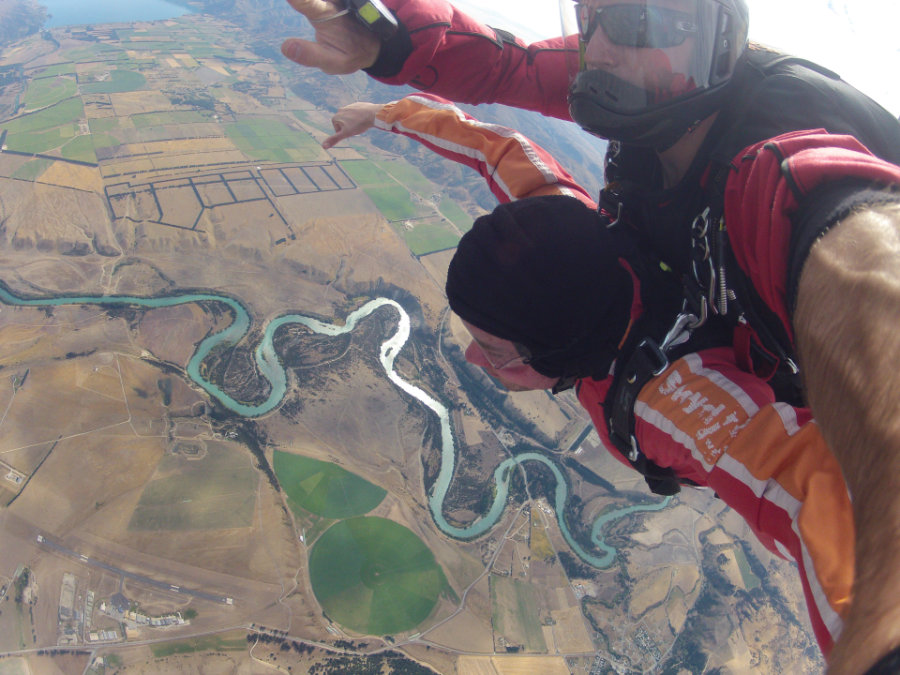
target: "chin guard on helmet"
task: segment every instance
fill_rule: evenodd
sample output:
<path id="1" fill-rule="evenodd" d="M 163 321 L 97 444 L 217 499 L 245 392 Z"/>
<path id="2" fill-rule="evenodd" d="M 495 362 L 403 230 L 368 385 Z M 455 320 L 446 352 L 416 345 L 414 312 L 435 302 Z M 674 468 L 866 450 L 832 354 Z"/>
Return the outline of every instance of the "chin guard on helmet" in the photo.
<path id="1" fill-rule="evenodd" d="M 570 83 L 569 101 L 571 117 L 585 130 L 604 138 L 662 150 L 668 148 L 691 128 L 720 108 L 737 62 L 746 48 L 749 13 L 745 0 L 586 0 L 577 4 L 570 0 L 560 0 L 564 32 L 580 24 L 578 64 L 569 63 Z M 580 21 L 565 18 L 580 13 Z"/>

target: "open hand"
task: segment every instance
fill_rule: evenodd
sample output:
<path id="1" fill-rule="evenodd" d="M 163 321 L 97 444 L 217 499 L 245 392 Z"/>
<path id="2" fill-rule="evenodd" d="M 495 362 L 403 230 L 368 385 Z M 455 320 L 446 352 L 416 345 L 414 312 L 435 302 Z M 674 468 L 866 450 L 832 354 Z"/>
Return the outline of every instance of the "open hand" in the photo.
<path id="1" fill-rule="evenodd" d="M 289 38 L 282 43 L 281 50 L 284 56 L 300 65 L 317 68 L 328 74 L 348 74 L 374 64 L 380 49 L 380 41 L 377 36 L 359 23 L 354 17 L 349 15 L 335 16 L 344 9 L 343 3 L 326 0 L 288 0 L 289 4 L 308 19 L 315 28 L 315 42 L 296 38 Z"/>
<path id="2" fill-rule="evenodd" d="M 322 148 L 329 149 L 343 139 L 363 133 L 373 126 L 376 117 L 383 105 L 365 102 L 357 102 L 340 108 L 332 118 L 332 124 L 336 133 L 322 142 Z"/>

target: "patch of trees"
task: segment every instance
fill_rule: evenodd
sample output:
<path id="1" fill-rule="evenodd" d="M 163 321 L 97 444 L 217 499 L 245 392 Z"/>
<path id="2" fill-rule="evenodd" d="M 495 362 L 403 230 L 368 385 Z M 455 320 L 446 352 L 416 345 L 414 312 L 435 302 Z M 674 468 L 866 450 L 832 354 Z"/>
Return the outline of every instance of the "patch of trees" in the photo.
<path id="1" fill-rule="evenodd" d="M 248 447 L 256 460 L 256 468 L 263 472 L 274 489 L 280 492 L 280 486 L 274 472 L 265 455 L 265 448 L 268 443 L 267 438 L 256 422 L 246 419 L 237 419 L 233 418 L 221 426 L 220 431 L 226 435 L 233 433 L 236 440 Z"/>
<path id="2" fill-rule="evenodd" d="M 0 67 L 0 87 L 17 82 L 24 78 L 24 68 L 22 64 L 14 64 L 12 65 Z"/>
<path id="3" fill-rule="evenodd" d="M 577 461 L 571 457 L 566 457 L 563 461 L 566 466 L 571 469 L 587 482 L 593 485 L 600 486 L 610 492 L 616 492 L 615 486 L 587 467 Z"/>
<path id="4" fill-rule="evenodd" d="M 285 651 L 294 650 L 298 655 L 311 654 L 317 649 L 314 645 L 310 645 L 300 641 L 286 638 L 284 635 L 278 635 L 266 633 L 247 633 L 246 638 L 247 642 L 251 644 L 258 642 L 264 644 L 270 644 L 279 645 L 280 650 Z"/>
<path id="5" fill-rule="evenodd" d="M 479 411 L 486 423 L 497 429 L 510 428 L 533 439 L 540 445 L 552 445 L 552 440 L 543 433 L 536 424 L 527 419 L 508 403 L 508 394 L 494 386 L 491 380 L 481 369 L 466 362 L 462 350 L 456 345 L 445 345 L 444 352 L 460 383 L 460 387 L 465 393 L 472 405 Z"/>
<path id="6" fill-rule="evenodd" d="M 15 596 L 14 594 L 15 603 L 21 605 L 24 600 L 24 589 L 28 586 L 30 579 L 30 568 L 25 567 L 22 572 L 16 580 L 14 586 Z"/>
<path id="7" fill-rule="evenodd" d="M 214 111 L 216 100 L 203 92 L 195 91 L 190 92 L 164 92 L 167 97 L 173 105 L 182 105 L 204 110 Z"/>
<path id="8" fill-rule="evenodd" d="M 592 568 L 584 564 L 574 555 L 568 551 L 561 550 L 557 552 L 557 556 L 566 574 L 569 579 L 593 579 L 596 575 L 596 571 Z"/>
<path id="9" fill-rule="evenodd" d="M 309 669 L 309 675 L 435 675 L 436 671 L 415 661 L 394 650 L 370 655 L 348 656 L 334 656 L 322 662 L 314 664 Z"/>

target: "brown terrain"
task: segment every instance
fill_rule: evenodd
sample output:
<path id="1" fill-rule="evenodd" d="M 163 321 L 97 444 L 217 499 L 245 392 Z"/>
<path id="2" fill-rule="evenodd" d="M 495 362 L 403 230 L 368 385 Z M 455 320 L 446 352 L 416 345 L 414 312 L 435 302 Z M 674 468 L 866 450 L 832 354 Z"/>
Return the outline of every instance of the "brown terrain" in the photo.
<path id="1" fill-rule="evenodd" d="M 186 367 L 201 339 L 231 324 L 231 314 L 214 301 L 153 309 L 81 303 L 38 307 L 0 306 L 0 673 L 161 673 L 353 672 L 359 664 L 384 659 L 383 672 L 435 672 L 469 675 L 612 672 L 612 664 L 647 671 L 679 650 L 725 672 L 814 672 L 822 666 L 808 631 L 796 571 L 764 552 L 740 520 L 708 494 L 683 494 L 669 508 L 616 521 L 604 534 L 621 552 L 610 568 L 597 571 L 577 562 L 559 529 L 550 480 L 527 464 L 528 480 L 514 479 L 512 504 L 490 533 L 467 543 L 443 535 L 431 517 L 426 496 L 440 465 L 435 415 L 390 383 L 377 361 L 378 345 L 394 332 L 396 312 L 380 308 L 350 335 L 326 340 L 294 326 L 275 337 L 288 370 L 288 394 L 274 410 L 254 419 L 232 413 L 187 376 Z M 72 162 L 60 147 L 0 153 L 0 281 L 19 297 L 212 293 L 240 300 L 252 319 L 245 342 L 209 357 L 201 370 L 230 394 L 250 403 L 264 399 L 269 385 L 253 366 L 252 353 L 266 324 L 282 314 L 300 313 L 338 324 L 372 296 L 397 297 L 413 319 L 413 336 L 394 365 L 401 377 L 448 404 L 457 441 L 457 472 L 444 505 L 449 521 L 464 525 L 479 517 L 495 466 L 519 445 L 578 463 L 616 487 L 616 492 L 568 470 L 571 493 L 580 501 L 573 529 L 587 530 L 599 512 L 644 498 L 641 479 L 607 456 L 572 396 L 505 395 L 459 358 L 467 336 L 448 311 L 442 289 L 449 251 L 414 256 L 400 232 L 338 160 L 397 157 L 364 139 L 328 154 L 319 147 L 329 117 L 286 64 L 254 55 L 234 25 L 204 14 L 173 21 L 93 30 L 55 29 L 50 40 L 34 35 L 6 47 L 0 65 L 22 67 L 22 78 L 0 88 L 0 126 L 44 109 L 27 95 L 35 77 L 54 67 L 84 109 L 66 138 L 92 133 L 96 161 Z M 407 527 L 432 551 L 449 585 L 426 620 L 391 637 L 354 634 L 325 616 L 311 588 L 308 549 L 331 521 L 292 509 L 285 493 L 267 475 L 277 449 L 340 465 L 388 492 L 372 513 Z M 228 125 L 263 121 L 308 140 L 277 156 L 238 143 Z M 116 66 L 106 47 L 146 80 L 139 90 L 102 92 L 85 85 L 110 79 Z M 156 510 L 147 495 L 174 484 L 191 495 Z M 126 613 L 182 617 L 167 626 L 140 625 Z M 355 80 L 349 77 L 328 97 L 353 101 Z M 219 49 L 212 57 L 188 49 L 209 42 Z M 471 215 L 480 212 L 473 200 L 458 205 Z M 779 597 L 751 591 L 761 583 Z M 116 135 L 118 142 L 99 143 L 103 133 Z M 0 26 L 9 5 L 0 0 Z"/>

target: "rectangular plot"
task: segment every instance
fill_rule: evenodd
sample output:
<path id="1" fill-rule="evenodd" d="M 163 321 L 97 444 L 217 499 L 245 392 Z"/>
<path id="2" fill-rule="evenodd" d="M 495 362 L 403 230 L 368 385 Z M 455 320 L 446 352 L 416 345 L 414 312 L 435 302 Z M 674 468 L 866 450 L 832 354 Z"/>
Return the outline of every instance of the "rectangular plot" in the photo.
<path id="1" fill-rule="evenodd" d="M 116 218 L 130 218 L 134 220 L 151 220 L 158 221 L 161 216 L 156 200 L 149 189 L 135 191 L 109 196 L 109 203 Z"/>
<path id="2" fill-rule="evenodd" d="M 295 167 L 283 169 L 284 174 L 291 183 L 297 192 L 303 193 L 308 192 L 314 192 L 318 191 L 317 186 L 313 183 L 302 169 Z"/>
<path id="3" fill-rule="evenodd" d="M 340 188 L 331 177 L 324 171 L 322 167 L 306 167 L 305 170 L 311 181 L 321 190 L 335 190 Z"/>
<path id="4" fill-rule="evenodd" d="M 156 190 L 157 199 L 163 212 L 159 222 L 181 227 L 190 228 L 194 227 L 202 211 L 202 207 L 198 200 L 193 188 L 189 186 L 175 187 Z"/>
<path id="5" fill-rule="evenodd" d="M 236 201 L 246 201 L 263 199 L 265 196 L 255 180 L 228 180 L 228 186 L 235 197 Z"/>
<path id="6" fill-rule="evenodd" d="M 204 206 L 209 207 L 233 203 L 234 199 L 232 195 L 223 181 L 219 180 L 214 182 L 198 183 L 194 183 Z"/>
<path id="7" fill-rule="evenodd" d="M 351 189 L 355 187 L 353 182 L 337 165 L 329 165 L 321 168 L 332 179 L 339 188 L 344 189 Z"/>
<path id="8" fill-rule="evenodd" d="M 260 171 L 261 176 L 265 181 L 267 185 L 275 195 L 280 196 L 295 194 L 296 191 L 292 185 L 282 173 L 279 169 L 270 169 Z"/>
<path id="9" fill-rule="evenodd" d="M 235 171 L 223 175 L 223 179 L 230 181 L 235 180 L 248 179 L 253 178 L 252 174 L 248 171 Z"/>

